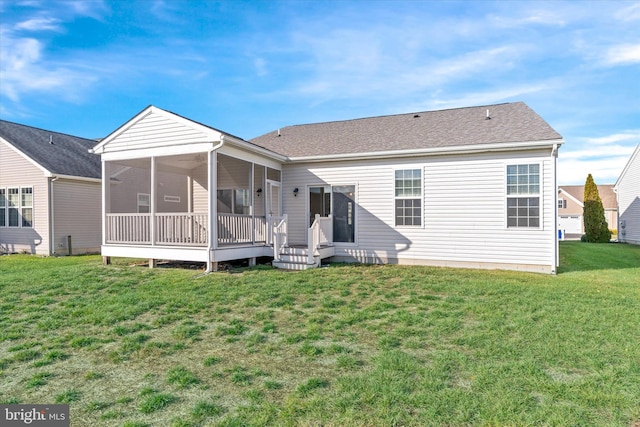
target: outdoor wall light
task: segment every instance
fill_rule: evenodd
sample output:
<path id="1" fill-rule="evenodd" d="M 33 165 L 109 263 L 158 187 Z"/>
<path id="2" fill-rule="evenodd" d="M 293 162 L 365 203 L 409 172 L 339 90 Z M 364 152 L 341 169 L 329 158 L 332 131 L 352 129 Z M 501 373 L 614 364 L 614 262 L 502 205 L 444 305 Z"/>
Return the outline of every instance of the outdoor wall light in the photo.
<path id="1" fill-rule="evenodd" d="M 263 188 L 258 188 L 256 192 L 257 192 L 257 197 L 261 197 L 260 196 L 263 190 L 261 189 Z"/>
<path id="2" fill-rule="evenodd" d="M 297 195 L 299 191 L 299 190 L 296 186 L 293 191 L 294 197 L 297 197 Z"/>

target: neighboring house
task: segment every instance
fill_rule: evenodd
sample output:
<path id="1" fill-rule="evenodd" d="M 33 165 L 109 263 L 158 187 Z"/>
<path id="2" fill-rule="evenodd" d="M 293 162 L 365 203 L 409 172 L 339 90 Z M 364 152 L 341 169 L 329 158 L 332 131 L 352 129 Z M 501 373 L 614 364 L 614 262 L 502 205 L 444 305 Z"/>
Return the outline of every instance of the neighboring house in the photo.
<path id="1" fill-rule="evenodd" d="M 584 232 L 583 209 L 584 211 L 584 185 L 564 185 L 558 187 L 558 229 L 562 231 L 564 236 L 571 238 L 579 238 Z M 614 185 L 597 185 L 599 194 L 603 205 L 605 216 L 609 229 L 614 230 L 617 228 L 617 206 L 616 195 L 614 191 Z"/>
<path id="2" fill-rule="evenodd" d="M 618 240 L 625 243 L 640 244 L 640 143 L 636 148 L 622 172 L 614 187 L 617 194 L 618 208 L 619 217 L 618 222 Z"/>
<path id="3" fill-rule="evenodd" d="M 21 252 L 44 255 L 99 252 L 101 240 L 100 232 L 101 216 L 101 167 L 100 158 L 87 152 L 97 141 L 58 133 L 0 120 L 0 253 L 12 253 Z"/>
<path id="4" fill-rule="evenodd" d="M 209 271 L 222 261 L 273 255 L 275 266 L 287 268 L 318 266 L 322 258 L 344 261 L 513 269 L 554 273 L 558 262 L 557 227 L 556 157 L 563 138 L 523 102 L 396 115 L 286 127 L 248 141 L 150 105 L 98 144 L 93 151 L 103 157 L 104 216 L 102 253 L 106 261 L 112 256 L 149 258 L 151 267 L 158 258 L 206 262 Z"/>

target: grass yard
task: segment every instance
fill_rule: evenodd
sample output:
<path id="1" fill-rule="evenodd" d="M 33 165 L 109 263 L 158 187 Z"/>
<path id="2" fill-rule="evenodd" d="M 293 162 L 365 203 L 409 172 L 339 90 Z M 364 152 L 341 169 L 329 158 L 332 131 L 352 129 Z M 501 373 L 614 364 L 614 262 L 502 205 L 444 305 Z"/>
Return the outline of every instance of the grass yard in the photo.
<path id="1" fill-rule="evenodd" d="M 562 242 L 562 266 L 557 276 L 512 272 L 419 267 L 338 265 L 304 272 L 289 272 L 259 267 L 197 277 L 200 271 L 181 268 L 147 269 L 116 258 L 113 265 L 104 267 L 99 256 L 48 258 L 17 255 L 0 257 L 0 403 L 70 403 L 72 426 L 242 426 L 246 425 L 373 426 L 483 425 L 640 426 L 640 246 Z"/>

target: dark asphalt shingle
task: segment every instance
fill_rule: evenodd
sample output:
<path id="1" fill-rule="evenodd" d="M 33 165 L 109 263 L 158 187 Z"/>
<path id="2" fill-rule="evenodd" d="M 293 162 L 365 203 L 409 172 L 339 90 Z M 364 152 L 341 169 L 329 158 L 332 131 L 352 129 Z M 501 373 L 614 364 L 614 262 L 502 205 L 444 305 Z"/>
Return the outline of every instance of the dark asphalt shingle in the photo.
<path id="1" fill-rule="evenodd" d="M 563 138 L 523 102 L 510 103 L 375 117 L 285 127 L 274 131 L 250 140 L 253 143 L 291 158 L 313 156 L 366 153 L 489 144 L 551 140 Z M 485 119 L 488 109 L 491 120 Z"/>
<path id="2" fill-rule="evenodd" d="M 101 178 L 101 161 L 100 156 L 89 153 L 89 149 L 96 145 L 96 141 L 32 127 L 3 120 L 0 120 L 0 136 L 10 144 L 47 170 L 54 174 L 91 178 Z"/>

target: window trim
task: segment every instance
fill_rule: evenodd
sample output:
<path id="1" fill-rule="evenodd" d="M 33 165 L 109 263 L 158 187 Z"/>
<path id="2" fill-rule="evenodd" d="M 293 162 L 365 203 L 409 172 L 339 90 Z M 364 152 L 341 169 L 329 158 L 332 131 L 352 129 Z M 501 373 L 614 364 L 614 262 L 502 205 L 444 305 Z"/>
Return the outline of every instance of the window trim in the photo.
<path id="1" fill-rule="evenodd" d="M 528 161 L 523 159 L 505 163 L 504 168 L 504 206 L 505 218 L 504 227 L 508 230 L 529 230 L 538 231 L 544 229 L 544 165 L 542 161 Z M 508 194 L 508 170 L 509 166 L 519 166 L 522 165 L 538 165 L 538 174 L 539 178 L 537 194 Z M 509 226 L 509 213 L 508 200 L 513 198 L 517 199 L 534 198 L 538 198 L 538 226 Z"/>
<path id="2" fill-rule="evenodd" d="M 567 200 L 563 198 L 559 198 L 558 201 L 558 209 L 566 209 L 567 207 Z"/>
<path id="3" fill-rule="evenodd" d="M 35 220 L 35 201 L 34 196 L 35 194 L 33 185 L 27 185 L 23 186 L 12 186 L 2 187 L 4 194 L 5 205 L 0 208 L 4 210 L 3 214 L 5 222 L 0 228 L 23 229 L 31 229 L 35 228 L 34 224 Z M 17 190 L 17 204 L 14 208 L 10 208 L 9 203 L 9 190 Z M 23 205 L 23 191 L 28 189 L 31 189 L 31 201 L 30 205 Z M 15 209 L 18 214 L 18 220 L 17 225 L 10 225 L 10 209 Z M 31 209 L 31 225 L 24 225 L 24 219 L 23 212 L 27 209 Z"/>
<path id="4" fill-rule="evenodd" d="M 393 168 L 392 191 L 392 200 L 393 198 L 392 207 L 393 223 L 395 228 L 420 229 L 425 229 L 425 211 L 424 207 L 425 199 L 425 165 L 409 165 L 398 166 Z M 396 171 L 407 171 L 409 170 L 416 170 L 420 171 L 420 197 L 412 197 L 396 196 Z M 398 224 L 396 212 L 396 200 L 417 200 L 419 199 L 420 213 L 420 225 L 414 225 Z"/>

